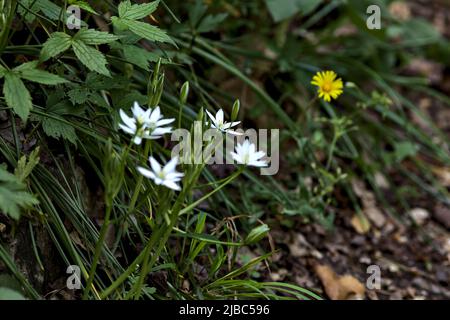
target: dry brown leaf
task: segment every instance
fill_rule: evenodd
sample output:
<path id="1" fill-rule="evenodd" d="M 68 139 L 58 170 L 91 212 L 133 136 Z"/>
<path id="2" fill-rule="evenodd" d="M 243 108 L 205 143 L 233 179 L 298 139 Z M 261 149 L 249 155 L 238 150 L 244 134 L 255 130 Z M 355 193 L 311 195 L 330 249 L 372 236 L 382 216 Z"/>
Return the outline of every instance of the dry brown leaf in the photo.
<path id="1" fill-rule="evenodd" d="M 450 167 L 433 167 L 432 170 L 433 172 L 437 177 L 441 184 L 445 187 L 450 187 Z"/>
<path id="2" fill-rule="evenodd" d="M 359 299 L 364 298 L 365 288 L 363 284 L 353 276 L 349 275 L 340 276 L 335 273 L 329 266 L 323 265 L 318 265 L 315 267 L 315 271 L 320 279 L 325 289 L 325 291 L 328 297 L 333 300 L 340 300 Z"/>
<path id="3" fill-rule="evenodd" d="M 369 207 L 365 209 L 364 208 L 364 212 L 372 223 L 378 228 L 380 229 L 381 228 L 385 225 L 386 221 L 386 219 L 384 215 L 381 210 L 376 207 Z"/>
<path id="4" fill-rule="evenodd" d="M 355 214 L 351 220 L 351 224 L 356 231 L 360 234 L 366 234 L 370 229 L 370 223 L 368 219 L 363 215 L 361 215 Z"/>
<path id="5" fill-rule="evenodd" d="M 409 20 L 411 17 L 411 10 L 408 4 L 402 1 L 395 1 L 389 5 L 389 11 L 392 16 L 399 20 L 404 21 Z"/>

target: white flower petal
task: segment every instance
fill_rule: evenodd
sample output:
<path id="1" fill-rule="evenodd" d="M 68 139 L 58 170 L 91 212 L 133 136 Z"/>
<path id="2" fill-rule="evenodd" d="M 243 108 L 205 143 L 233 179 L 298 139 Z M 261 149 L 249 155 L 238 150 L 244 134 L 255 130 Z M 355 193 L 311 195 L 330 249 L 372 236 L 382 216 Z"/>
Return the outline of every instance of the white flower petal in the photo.
<path id="1" fill-rule="evenodd" d="M 160 173 L 161 171 L 161 166 L 156 159 L 150 156 L 149 159 L 150 164 L 152 169 L 156 175 Z"/>
<path id="2" fill-rule="evenodd" d="M 152 136 L 160 136 L 164 134 L 172 132 L 172 128 L 168 127 L 161 127 L 163 128 L 158 128 L 154 129 L 151 133 Z"/>
<path id="3" fill-rule="evenodd" d="M 216 117 L 216 121 L 219 125 L 219 123 L 224 123 L 224 113 L 222 109 L 221 109 L 217 112 Z"/>
<path id="4" fill-rule="evenodd" d="M 159 120 L 156 122 L 156 126 L 159 127 L 169 124 L 175 121 L 174 117 L 169 119 L 163 119 Z"/>
<path id="5" fill-rule="evenodd" d="M 249 166 L 262 167 L 263 167 L 267 166 L 267 162 L 263 161 L 252 161 L 248 163 Z"/>
<path id="6" fill-rule="evenodd" d="M 163 184 L 164 185 L 167 187 L 176 191 L 180 191 L 181 189 L 179 185 L 172 181 L 164 181 Z"/>
<path id="7" fill-rule="evenodd" d="M 167 174 L 171 172 L 174 172 L 176 167 L 178 163 L 178 157 L 174 157 L 164 166 L 163 171 L 166 175 Z"/>
<path id="8" fill-rule="evenodd" d="M 137 167 L 137 169 L 140 173 L 146 177 L 151 179 L 155 179 L 156 178 L 155 174 L 151 171 L 145 168 L 141 167 Z"/>
<path id="9" fill-rule="evenodd" d="M 243 164 L 243 161 L 241 157 L 238 153 L 233 152 L 229 153 L 233 156 L 232 157 L 237 163 L 242 164 Z"/>
<path id="10" fill-rule="evenodd" d="M 181 180 L 181 179 L 184 175 L 183 173 L 175 172 L 171 172 L 167 174 L 166 173 L 166 178 L 167 180 L 171 180 L 176 182 Z"/>
<path id="11" fill-rule="evenodd" d="M 243 133 L 234 131 L 232 130 L 226 130 L 225 132 L 228 134 L 232 135 L 239 136 L 243 135 Z"/>
<path id="12" fill-rule="evenodd" d="M 143 115 L 145 111 L 142 109 L 138 103 L 138 102 L 135 101 L 132 108 L 133 115 L 136 119 L 139 116 Z"/>
<path id="13" fill-rule="evenodd" d="M 134 119 L 130 117 L 121 109 L 120 108 L 119 113 L 121 118 L 125 125 L 128 125 L 126 126 L 130 127 L 136 126 L 135 121 Z"/>
<path id="14" fill-rule="evenodd" d="M 159 106 L 155 108 L 151 114 L 149 121 L 149 122 L 154 123 L 156 123 L 159 119 L 160 121 L 161 115 L 161 114 Z"/>
<path id="15" fill-rule="evenodd" d="M 119 126 L 124 132 L 134 135 L 136 131 L 136 129 L 135 128 L 131 128 L 127 126 L 126 126 L 123 124 L 119 124 Z"/>
<path id="16" fill-rule="evenodd" d="M 205 109 L 206 112 L 209 118 L 211 119 L 212 123 L 213 124 L 215 125 L 216 124 L 216 120 L 214 116 L 207 110 Z"/>

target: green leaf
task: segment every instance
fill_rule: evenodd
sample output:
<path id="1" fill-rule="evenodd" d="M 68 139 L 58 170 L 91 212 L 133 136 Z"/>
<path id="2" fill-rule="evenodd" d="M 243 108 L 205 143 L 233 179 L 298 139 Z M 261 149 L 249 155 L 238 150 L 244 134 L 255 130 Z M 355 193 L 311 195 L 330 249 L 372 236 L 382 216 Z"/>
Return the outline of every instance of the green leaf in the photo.
<path id="1" fill-rule="evenodd" d="M 39 152 L 40 148 L 38 147 L 34 149 L 28 157 L 26 155 L 22 156 L 19 160 L 16 168 L 14 172 L 14 174 L 18 179 L 19 181 L 23 182 L 31 173 L 34 168 L 39 162 L 40 158 L 39 157 Z"/>
<path id="2" fill-rule="evenodd" d="M 19 179 L 13 174 L 9 172 L 5 169 L 3 165 L 0 165 L 0 182 L 7 183 L 12 183 L 17 184 L 20 186 L 22 186 Z"/>
<path id="3" fill-rule="evenodd" d="M 38 61 L 34 60 L 34 61 L 27 62 L 22 64 L 18 66 L 13 69 L 13 73 L 19 73 L 23 71 L 32 70 L 38 67 Z"/>
<path id="4" fill-rule="evenodd" d="M 409 141 L 404 141 L 406 142 L 400 142 L 395 144 L 394 147 L 394 155 L 396 162 L 400 162 L 409 157 L 415 156 L 419 149 L 418 145 L 415 144 Z"/>
<path id="5" fill-rule="evenodd" d="M 24 296 L 18 292 L 11 289 L 10 288 L 0 287 L 0 300 L 26 300 Z"/>
<path id="6" fill-rule="evenodd" d="M 85 44 L 90 45 L 96 45 L 109 43 L 115 41 L 119 39 L 120 38 L 107 32 L 103 32 L 92 29 L 81 29 L 73 38 L 84 42 Z"/>
<path id="7" fill-rule="evenodd" d="M 78 87 L 73 89 L 68 92 L 67 93 L 72 104 L 83 104 L 87 102 L 89 98 L 90 92 L 87 88 L 82 87 Z"/>
<path id="8" fill-rule="evenodd" d="M 124 1 L 123 1 L 119 4 L 118 9 L 119 16 L 123 16 L 131 7 L 132 6 L 130 1 L 128 0 Z"/>
<path id="9" fill-rule="evenodd" d="M 62 121 L 56 119 L 50 118 L 44 118 L 42 122 L 42 126 L 44 131 L 47 135 L 56 139 L 62 138 L 67 140 L 76 145 L 77 136 L 74 128 L 70 125 Z"/>
<path id="10" fill-rule="evenodd" d="M 149 68 L 149 62 L 157 62 L 160 57 L 156 54 L 140 47 L 132 45 L 123 45 L 122 48 L 124 57 L 127 61 L 140 67 L 143 69 L 148 70 Z"/>
<path id="11" fill-rule="evenodd" d="M 98 14 L 90 5 L 90 4 L 84 1 L 78 1 L 70 0 L 69 3 L 69 4 L 77 6 L 86 11 L 90 13 L 98 15 Z"/>
<path id="12" fill-rule="evenodd" d="M 57 75 L 48 72 L 43 70 L 35 69 L 31 69 L 29 70 L 25 70 L 17 74 L 22 78 L 31 81 L 47 85 L 55 85 L 69 82 L 67 80 Z"/>
<path id="13" fill-rule="evenodd" d="M 20 208 L 24 208 L 38 203 L 37 199 L 32 195 L 25 191 L 25 185 L 20 181 L 18 177 L 8 172 L 4 167 L 0 166 L 0 212 L 7 214 L 12 218 L 17 220 L 20 216 Z"/>
<path id="14" fill-rule="evenodd" d="M 121 108 L 126 109 L 131 108 L 129 107 L 133 105 L 133 102 L 137 101 L 138 103 L 142 105 L 148 102 L 148 97 L 135 90 L 133 90 L 126 93 L 122 91 L 118 91 L 117 94 L 113 94 L 112 96 L 113 100 L 113 103 L 116 108 Z"/>
<path id="15" fill-rule="evenodd" d="M 267 6 L 275 22 L 278 22 L 287 18 L 291 17 L 296 14 L 300 12 L 304 15 L 308 15 L 314 10 L 321 4 L 322 0 L 286 0 L 282 1 L 278 0 L 265 0 Z"/>
<path id="16" fill-rule="evenodd" d="M 3 67 L 0 65 L 0 79 L 6 74 L 7 70 Z"/>
<path id="17" fill-rule="evenodd" d="M 71 37 L 65 33 L 59 32 L 53 32 L 50 37 L 44 44 L 40 54 L 41 61 L 45 61 L 52 57 L 54 57 L 70 48 L 71 42 Z"/>
<path id="18" fill-rule="evenodd" d="M 89 69 L 110 77 L 110 73 L 106 67 L 107 61 L 103 54 L 99 51 L 93 48 L 88 46 L 83 42 L 79 40 L 73 40 L 72 43 L 73 50 L 78 59 Z"/>
<path id="19" fill-rule="evenodd" d="M 210 15 L 206 16 L 200 23 L 197 28 L 197 32 L 202 33 L 204 33 L 209 32 L 214 30 L 226 19 L 228 15 L 227 13 L 222 13 L 224 14 Z"/>
<path id="20" fill-rule="evenodd" d="M 24 20 L 30 23 L 34 21 L 37 13 L 42 12 L 46 16 L 52 20 L 59 20 L 62 8 L 52 2 L 48 0 L 21 0 L 17 10 Z"/>
<path id="21" fill-rule="evenodd" d="M 16 114 L 24 121 L 26 121 L 32 108 L 32 102 L 30 94 L 28 90 L 22 81 L 19 76 L 11 72 L 5 74 L 5 81 L 3 89 L 3 93 L 5 97 L 6 104 L 13 109 Z"/>
<path id="22" fill-rule="evenodd" d="M 142 4 L 137 4 L 131 5 L 131 4 L 128 0 L 120 9 L 120 4 L 119 7 L 119 14 L 120 18 L 135 20 L 141 19 L 149 15 L 154 12 L 157 8 L 159 4 L 159 0 L 148 3 Z"/>
<path id="23" fill-rule="evenodd" d="M 118 19 L 118 21 L 129 28 L 132 32 L 141 37 L 151 41 L 160 42 L 164 42 L 168 43 L 175 44 L 171 38 L 167 34 L 164 30 L 159 29 L 159 28 L 144 22 L 137 21 L 125 19 Z"/>
<path id="24" fill-rule="evenodd" d="M 270 230 L 270 228 L 265 224 L 263 224 L 259 226 L 252 229 L 245 240 L 245 243 L 249 245 L 252 244 L 253 244 L 259 241 L 264 237 L 265 237 Z"/>
<path id="25" fill-rule="evenodd" d="M 38 1 L 40 10 L 44 13 L 44 15 L 53 20 L 59 20 L 61 13 L 62 8 L 51 1 L 47 0 L 36 0 Z M 65 11 L 62 17 L 62 18 L 65 22 Z"/>

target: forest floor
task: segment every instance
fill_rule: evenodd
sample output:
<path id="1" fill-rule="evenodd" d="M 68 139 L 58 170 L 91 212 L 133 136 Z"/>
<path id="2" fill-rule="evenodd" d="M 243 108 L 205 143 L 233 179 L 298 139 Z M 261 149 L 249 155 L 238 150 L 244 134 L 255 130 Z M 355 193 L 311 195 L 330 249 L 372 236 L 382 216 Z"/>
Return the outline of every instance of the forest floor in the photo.
<path id="1" fill-rule="evenodd" d="M 377 184 L 384 192 L 385 199 L 402 214 L 398 217 L 392 217 L 374 200 L 375 196 L 368 190 L 363 181 L 353 180 L 353 189 L 365 205 L 364 212 L 369 219 L 370 227 L 353 218 L 355 213 L 345 209 L 348 200 L 335 193 L 335 197 L 340 203 L 333 231 L 327 231 L 317 223 L 299 224 L 289 229 L 281 228 L 272 232 L 276 250 L 280 249 L 274 260 L 276 267 L 266 274 L 272 280 L 292 282 L 304 287 L 315 290 L 322 295 L 334 299 L 364 298 L 373 299 L 450 299 L 450 207 L 437 203 L 425 194 L 418 194 L 407 200 L 412 209 L 408 212 L 401 212 L 399 205 L 389 200 L 392 192 L 380 174 Z M 444 2 L 410 1 L 407 7 L 398 7 L 402 13 L 422 17 L 432 22 L 445 37 L 450 38 L 450 12 Z M 446 96 L 450 96 L 450 71 L 431 61 L 419 60 L 412 62 L 408 69 L 401 71 L 405 74 L 427 76 L 432 86 Z M 423 111 L 433 119 L 438 127 L 450 135 L 450 110 L 438 101 L 414 92 L 403 92 L 406 96 L 417 103 Z M 370 285 L 372 272 L 368 267 L 374 265 L 380 268 L 381 289 L 367 289 L 366 280 Z M 450 188 L 450 169 L 435 167 L 435 173 L 439 175 L 445 187 Z M 383 173 L 395 178 L 396 182 L 395 188 L 408 188 L 408 183 L 396 178 L 397 171 Z M 411 114 L 411 122 L 427 131 L 426 125 Z M 409 162 L 404 161 L 404 168 L 410 169 Z"/>

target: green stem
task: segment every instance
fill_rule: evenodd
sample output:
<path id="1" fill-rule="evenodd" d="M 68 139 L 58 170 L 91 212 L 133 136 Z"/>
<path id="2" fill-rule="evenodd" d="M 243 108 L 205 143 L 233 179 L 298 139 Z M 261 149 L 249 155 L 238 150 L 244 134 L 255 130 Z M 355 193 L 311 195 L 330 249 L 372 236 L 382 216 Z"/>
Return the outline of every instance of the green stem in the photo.
<path id="1" fill-rule="evenodd" d="M 113 199 L 109 199 L 107 202 L 107 206 L 105 216 L 104 222 L 102 226 L 100 231 L 100 235 L 96 246 L 92 265 L 89 274 L 87 281 L 86 287 L 83 296 L 83 300 L 86 300 L 91 289 L 94 277 L 103 246 L 106 235 L 110 222 L 110 217 L 112 209 L 112 205 Z"/>
<path id="2" fill-rule="evenodd" d="M 332 158 L 337 141 L 337 135 L 334 135 L 329 151 L 327 163 L 326 168 L 327 172 L 330 169 Z"/>
<path id="3" fill-rule="evenodd" d="M 139 174 L 137 183 L 136 183 L 132 198 L 130 202 L 129 208 L 128 208 L 126 216 L 127 217 L 132 213 L 135 208 L 136 203 L 142 187 L 144 176 L 141 174 Z M 150 150 L 151 142 L 150 140 L 146 140 L 144 150 L 144 159 L 147 159 Z"/>

